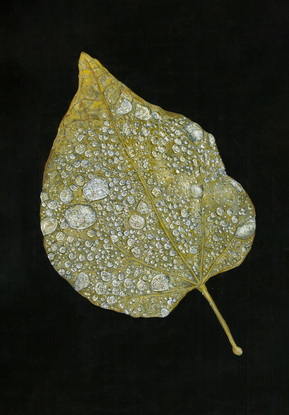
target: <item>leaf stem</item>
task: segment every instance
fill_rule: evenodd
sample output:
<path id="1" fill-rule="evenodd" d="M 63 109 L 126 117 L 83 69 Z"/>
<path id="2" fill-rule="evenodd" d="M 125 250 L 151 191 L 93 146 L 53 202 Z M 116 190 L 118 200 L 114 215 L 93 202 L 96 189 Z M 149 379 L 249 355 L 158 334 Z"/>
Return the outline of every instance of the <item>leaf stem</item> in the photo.
<path id="1" fill-rule="evenodd" d="M 204 296 L 209 303 L 211 307 L 215 313 L 227 336 L 230 343 L 231 343 L 233 352 L 236 355 L 240 356 L 243 352 L 241 348 L 237 346 L 226 322 L 217 307 L 214 301 L 208 291 L 205 285 L 203 284 L 198 287 L 199 290 Z"/>

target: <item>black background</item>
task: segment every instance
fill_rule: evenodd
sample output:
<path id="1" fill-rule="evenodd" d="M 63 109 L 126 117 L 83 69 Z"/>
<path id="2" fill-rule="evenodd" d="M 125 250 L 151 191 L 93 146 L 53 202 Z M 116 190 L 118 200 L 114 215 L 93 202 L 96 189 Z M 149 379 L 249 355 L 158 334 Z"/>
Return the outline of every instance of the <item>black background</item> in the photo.
<path id="1" fill-rule="evenodd" d="M 84 1 L 53 1 L 9 1 L 1 5 L 1 176 L 1 316 L 1 405 L 3 414 L 58 415 L 123 414 L 270 415 L 289 414 L 288 350 L 289 328 L 288 155 L 288 91 L 288 31 L 289 1 L 231 1 L 225 0 L 175 1 L 105 0 Z M 59 125 L 77 89 L 78 79 L 77 61 L 82 50 L 99 60 L 115 76 L 143 98 L 168 110 L 184 114 L 215 135 L 218 147 L 228 173 L 242 184 L 254 202 L 257 214 L 257 232 L 252 250 L 241 266 L 209 281 L 208 288 L 228 323 L 237 342 L 244 350 L 243 357 L 234 356 L 226 337 L 205 299 L 196 291 L 188 294 L 170 316 L 164 319 L 137 319 L 95 307 L 79 295 L 54 271 L 45 254 L 39 227 L 39 202 L 44 166 Z"/>

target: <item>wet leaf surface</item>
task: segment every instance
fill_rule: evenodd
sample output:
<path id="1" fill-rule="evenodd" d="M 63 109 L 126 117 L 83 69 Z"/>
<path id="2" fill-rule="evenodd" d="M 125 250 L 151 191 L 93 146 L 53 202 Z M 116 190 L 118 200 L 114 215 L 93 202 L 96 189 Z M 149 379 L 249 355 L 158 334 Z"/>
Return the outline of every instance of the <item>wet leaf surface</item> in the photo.
<path id="1" fill-rule="evenodd" d="M 61 124 L 45 169 L 41 202 L 41 227 L 48 257 L 56 271 L 82 295 L 98 306 L 138 317 L 166 317 L 189 291 L 197 288 L 209 302 L 228 336 L 235 354 L 241 355 L 242 350 L 237 347 L 226 324 L 206 288 L 205 283 L 210 277 L 240 265 L 250 250 L 255 232 L 255 212 L 251 201 L 241 185 L 227 175 L 212 134 L 205 132 L 200 126 L 181 115 L 168 112 L 143 100 L 116 79 L 95 59 L 82 52 L 79 62 L 79 88 Z"/>

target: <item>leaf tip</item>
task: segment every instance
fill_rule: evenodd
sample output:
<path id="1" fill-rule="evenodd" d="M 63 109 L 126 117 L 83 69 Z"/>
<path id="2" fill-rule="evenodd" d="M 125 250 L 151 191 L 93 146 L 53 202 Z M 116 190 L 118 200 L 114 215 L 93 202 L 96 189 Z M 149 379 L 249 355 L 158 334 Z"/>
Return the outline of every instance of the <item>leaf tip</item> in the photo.
<path id="1" fill-rule="evenodd" d="M 80 62 L 84 60 L 87 60 L 88 61 L 92 59 L 88 54 L 83 51 L 80 53 L 79 62 Z"/>
<path id="2" fill-rule="evenodd" d="M 82 74 L 82 72 L 86 70 L 93 71 L 102 71 L 105 69 L 102 65 L 97 59 L 93 58 L 85 52 L 83 50 L 80 55 L 78 63 L 79 67 L 80 74 Z"/>

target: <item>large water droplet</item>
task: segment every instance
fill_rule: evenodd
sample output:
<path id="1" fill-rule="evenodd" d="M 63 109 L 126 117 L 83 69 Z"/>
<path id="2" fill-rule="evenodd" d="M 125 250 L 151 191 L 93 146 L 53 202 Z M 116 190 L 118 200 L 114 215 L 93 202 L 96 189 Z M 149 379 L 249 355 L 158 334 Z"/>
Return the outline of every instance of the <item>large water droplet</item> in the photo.
<path id="1" fill-rule="evenodd" d="M 145 225 L 145 220 L 142 216 L 134 214 L 129 219 L 129 225 L 134 229 L 142 229 Z"/>
<path id="2" fill-rule="evenodd" d="M 170 278 L 164 274 L 158 274 L 152 279 L 151 284 L 151 289 L 154 291 L 163 291 L 168 289 L 169 288 Z"/>
<path id="3" fill-rule="evenodd" d="M 60 193 L 60 198 L 62 202 L 66 204 L 70 203 L 73 199 L 74 197 L 73 192 L 68 188 L 64 188 Z"/>
<path id="4" fill-rule="evenodd" d="M 76 291 L 79 291 L 85 288 L 89 285 L 90 281 L 88 275 L 83 272 L 80 272 L 75 282 L 74 287 Z"/>
<path id="5" fill-rule="evenodd" d="M 73 205 L 66 210 L 64 215 L 66 219 L 68 224 L 72 229 L 76 229 L 80 230 L 85 229 L 91 226 L 95 223 L 96 219 L 96 214 L 92 207 L 91 207 L 87 205 Z"/>
<path id="6" fill-rule="evenodd" d="M 256 224 L 255 219 L 252 218 L 247 221 L 241 226 L 237 229 L 236 233 L 236 237 L 240 239 L 246 239 L 250 237 L 254 234 L 256 228 Z"/>
<path id="7" fill-rule="evenodd" d="M 149 207 L 144 201 L 140 201 L 137 207 L 137 211 L 142 214 L 146 214 L 150 212 L 150 208 Z"/>
<path id="8" fill-rule="evenodd" d="M 95 292 L 99 295 L 101 295 L 105 293 L 107 289 L 106 285 L 102 282 L 98 282 L 95 287 Z"/>
<path id="9" fill-rule="evenodd" d="M 198 142 L 202 140 L 203 138 L 203 130 L 197 123 L 191 122 L 185 126 L 184 129 L 187 133 L 192 141 L 194 142 L 194 141 Z"/>
<path id="10" fill-rule="evenodd" d="M 203 194 L 203 189 L 201 185 L 199 185 L 193 184 L 192 186 L 191 184 L 190 190 L 193 198 L 201 198 Z"/>
<path id="11" fill-rule="evenodd" d="M 132 107 L 132 105 L 128 99 L 124 98 L 121 103 L 119 107 L 115 110 L 116 114 L 121 115 L 125 114 L 131 111 Z"/>
<path id="12" fill-rule="evenodd" d="M 164 317 L 163 318 L 169 315 L 170 311 L 166 308 L 161 308 L 160 315 L 160 317 Z"/>
<path id="13" fill-rule="evenodd" d="M 41 222 L 41 228 L 43 235 L 47 235 L 55 231 L 58 223 L 56 219 L 52 217 L 47 217 L 49 218 L 44 218 Z"/>
<path id="14" fill-rule="evenodd" d="M 92 201 L 99 200 L 104 198 L 108 195 L 109 191 L 109 188 L 107 180 L 104 177 L 100 176 L 96 176 L 87 183 L 83 188 L 83 197 L 87 200 Z"/>
<path id="15" fill-rule="evenodd" d="M 135 113 L 135 117 L 136 117 L 143 120 L 148 120 L 151 116 L 150 112 L 148 108 L 137 104 L 136 107 Z"/>

